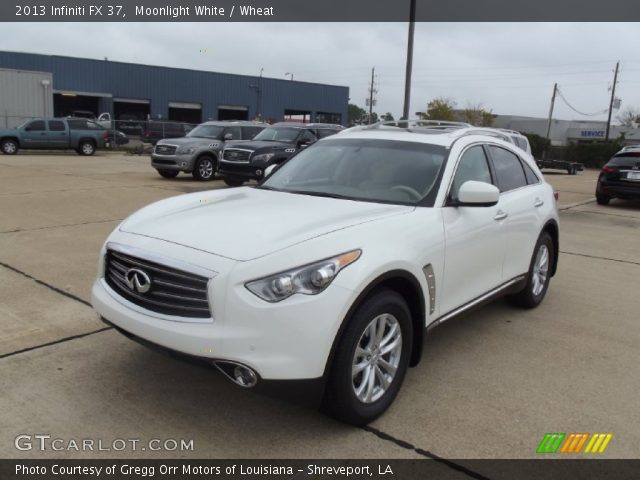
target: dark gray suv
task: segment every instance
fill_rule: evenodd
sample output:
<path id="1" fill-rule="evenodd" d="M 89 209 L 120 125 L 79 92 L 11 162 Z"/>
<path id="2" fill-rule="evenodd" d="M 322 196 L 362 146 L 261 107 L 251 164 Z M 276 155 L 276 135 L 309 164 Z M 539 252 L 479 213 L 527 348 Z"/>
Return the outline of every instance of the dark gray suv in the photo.
<path id="1" fill-rule="evenodd" d="M 269 125 L 264 123 L 245 121 L 210 121 L 197 126 L 184 137 L 160 140 L 155 146 L 151 158 L 151 164 L 164 178 L 174 178 L 181 172 L 191 173 L 198 180 L 204 181 L 213 179 L 218 167 L 218 161 L 226 141 L 249 140 Z"/>

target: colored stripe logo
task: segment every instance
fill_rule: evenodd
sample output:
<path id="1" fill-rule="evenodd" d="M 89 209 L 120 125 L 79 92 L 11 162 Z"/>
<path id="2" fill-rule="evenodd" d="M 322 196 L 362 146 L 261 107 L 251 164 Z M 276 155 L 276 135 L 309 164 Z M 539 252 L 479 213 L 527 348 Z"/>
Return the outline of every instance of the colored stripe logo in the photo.
<path id="1" fill-rule="evenodd" d="M 557 453 L 568 454 L 590 453 L 595 454 L 603 453 L 614 435 L 611 433 L 596 433 L 592 434 L 588 433 L 546 433 L 535 452 L 539 454 L 553 454 Z"/>

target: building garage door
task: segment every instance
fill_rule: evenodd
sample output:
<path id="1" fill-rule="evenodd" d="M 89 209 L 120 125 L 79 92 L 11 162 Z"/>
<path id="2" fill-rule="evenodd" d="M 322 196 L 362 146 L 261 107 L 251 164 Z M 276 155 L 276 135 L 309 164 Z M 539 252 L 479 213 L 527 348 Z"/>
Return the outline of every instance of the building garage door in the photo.
<path id="1" fill-rule="evenodd" d="M 218 107 L 218 114 L 217 118 L 219 121 L 228 120 L 248 120 L 249 116 L 248 107 L 244 106 L 220 105 Z"/>
<path id="2" fill-rule="evenodd" d="M 193 124 L 198 124 L 202 122 L 202 105 L 198 103 L 176 102 L 169 102 L 169 121 L 183 122 Z"/>

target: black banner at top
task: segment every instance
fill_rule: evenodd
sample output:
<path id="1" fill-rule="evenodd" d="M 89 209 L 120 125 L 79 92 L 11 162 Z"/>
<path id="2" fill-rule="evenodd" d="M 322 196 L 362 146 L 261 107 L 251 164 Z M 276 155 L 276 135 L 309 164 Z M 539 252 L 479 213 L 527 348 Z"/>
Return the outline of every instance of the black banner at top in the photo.
<path id="1" fill-rule="evenodd" d="M 0 21 L 5 22 L 358 22 L 405 22 L 409 20 L 410 0 L 1 0 L 0 5 Z M 640 21 L 640 2 L 628 0 L 504 0 L 416 0 L 416 22 L 488 22 L 492 21 L 505 22 L 635 22 Z"/>

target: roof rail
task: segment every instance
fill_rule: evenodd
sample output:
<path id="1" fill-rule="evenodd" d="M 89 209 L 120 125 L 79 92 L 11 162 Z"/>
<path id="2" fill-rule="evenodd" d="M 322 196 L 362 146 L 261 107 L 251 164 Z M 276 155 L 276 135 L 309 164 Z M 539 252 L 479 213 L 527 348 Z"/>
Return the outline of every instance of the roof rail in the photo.
<path id="1" fill-rule="evenodd" d="M 462 132 L 460 136 L 477 135 L 484 135 L 496 137 L 509 143 L 513 143 L 511 139 L 507 134 L 507 132 L 497 129 L 489 127 L 473 127 L 473 126 L 466 129 Z"/>
<path id="2" fill-rule="evenodd" d="M 441 129 L 464 128 L 472 127 L 469 123 L 442 120 L 428 119 L 412 119 L 410 120 L 393 120 L 381 121 L 367 126 L 368 129 L 377 128 L 387 126 L 402 128 L 410 130 L 412 128 L 430 128 Z"/>

